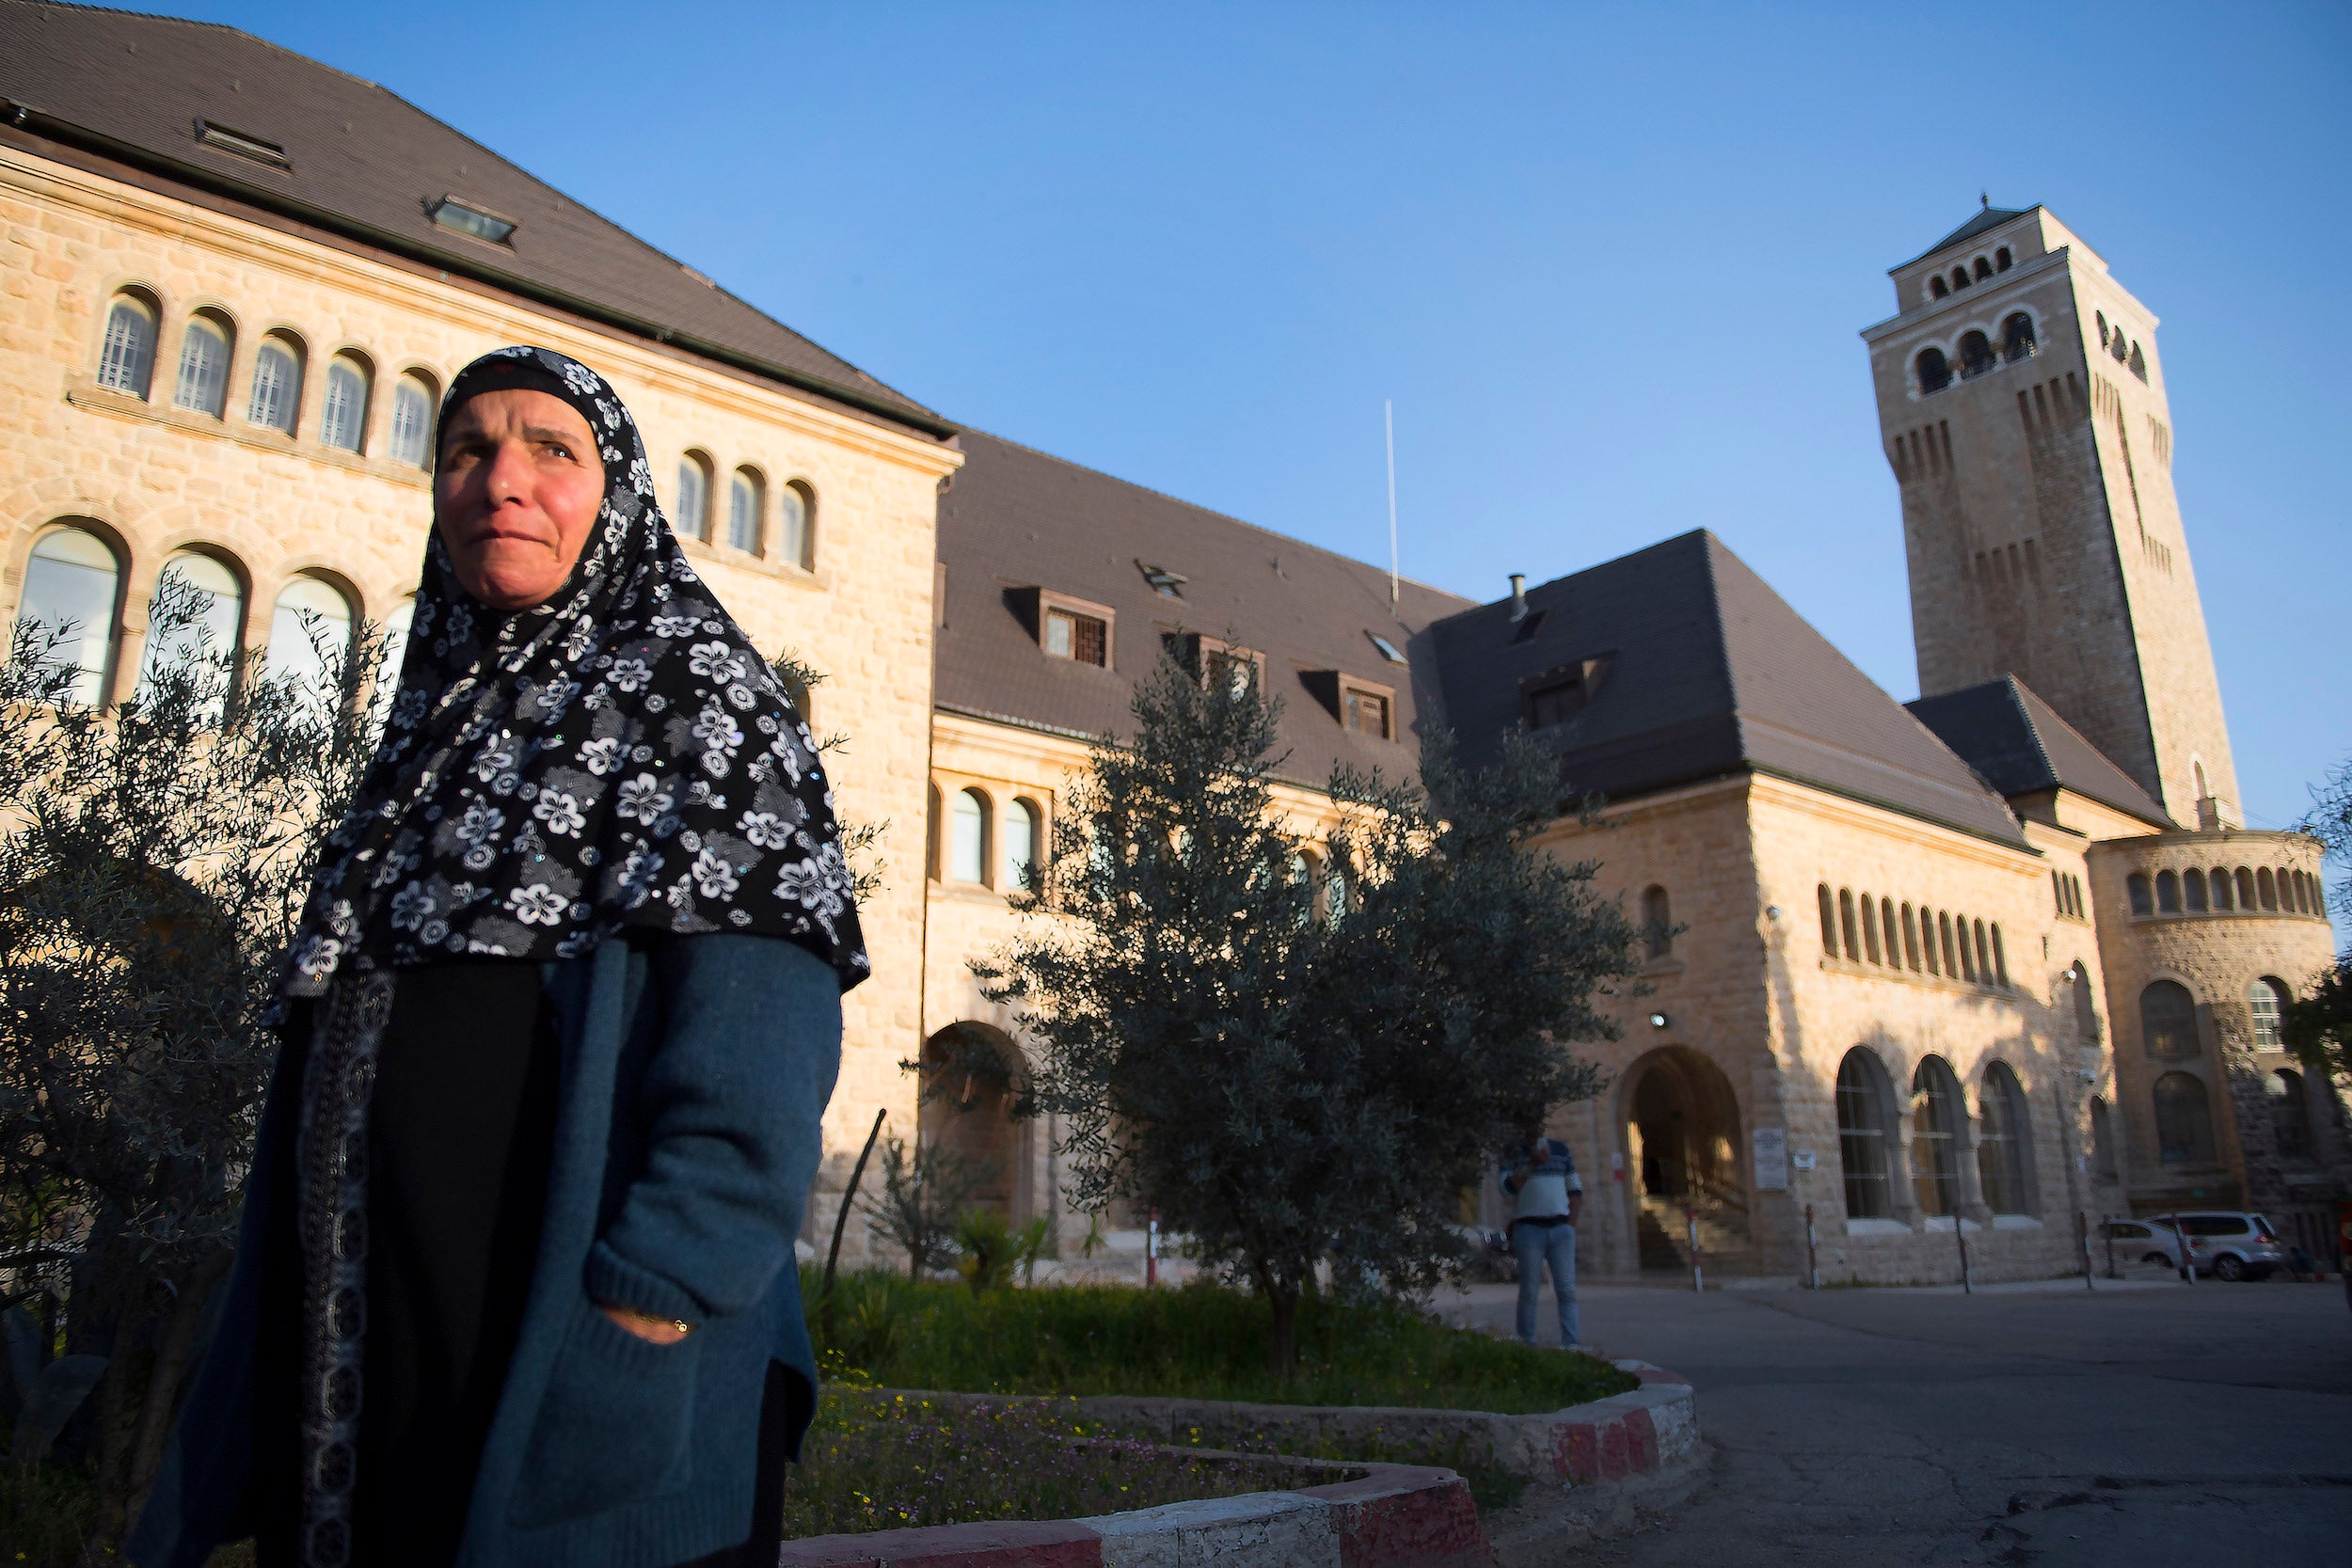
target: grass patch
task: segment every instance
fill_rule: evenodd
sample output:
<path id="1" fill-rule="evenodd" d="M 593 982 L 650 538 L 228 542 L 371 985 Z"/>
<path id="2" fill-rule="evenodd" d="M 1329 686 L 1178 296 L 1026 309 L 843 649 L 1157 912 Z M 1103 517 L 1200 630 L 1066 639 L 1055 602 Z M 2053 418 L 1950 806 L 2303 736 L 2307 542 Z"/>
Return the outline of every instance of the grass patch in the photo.
<path id="1" fill-rule="evenodd" d="M 826 1390 L 803 1449 L 804 1462 L 787 1481 L 784 1518 L 786 1538 L 977 1522 L 1085 1517 L 1182 1501 L 1291 1487 L 1303 1483 L 1296 1468 L 1278 1463 L 1190 1458 L 1152 1442 L 1121 1439 L 1057 1400 L 1009 1400 L 1000 1403 L 937 1405 L 926 1399 L 834 1386 Z M 1311 1478 L 1306 1485 L 1344 1479 L 1334 1475 Z"/>
<path id="2" fill-rule="evenodd" d="M 1271 1312 L 1257 1297 L 1205 1281 L 1154 1291 L 1120 1286 L 1057 1286 L 977 1292 L 960 1285 L 864 1274 L 839 1279 L 830 1314 L 811 1314 L 829 1369 L 852 1368 L 876 1386 L 1023 1396 L 1152 1396 L 1307 1405 L 1390 1405 L 1535 1415 L 1628 1391 L 1639 1381 L 1597 1358 L 1529 1346 L 1444 1325 L 1403 1305 L 1311 1297 L 1300 1307 L 1298 1375 L 1279 1379 L 1266 1369 Z"/>

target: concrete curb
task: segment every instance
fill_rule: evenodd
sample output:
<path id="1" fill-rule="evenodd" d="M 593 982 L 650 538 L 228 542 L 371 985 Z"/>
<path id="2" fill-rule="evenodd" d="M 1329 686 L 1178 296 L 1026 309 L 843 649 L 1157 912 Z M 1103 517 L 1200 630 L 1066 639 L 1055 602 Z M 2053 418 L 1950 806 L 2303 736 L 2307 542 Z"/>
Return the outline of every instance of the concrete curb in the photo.
<path id="1" fill-rule="evenodd" d="M 1239 1449 L 1277 1433 L 1305 1447 L 1345 1454 L 1352 1442 L 1426 1444 L 1437 1453 L 1457 1445 L 1465 1457 L 1533 1481 L 1589 1486 L 1677 1468 L 1697 1453 L 1699 1434 L 1693 1393 L 1687 1380 L 1646 1362 L 1623 1359 L 1613 1364 L 1641 1380 L 1635 1391 L 1547 1414 L 1520 1416 L 1415 1407 L 1323 1407 L 1120 1396 L 1082 1397 L 1067 1402 L 1077 1415 L 1151 1433 L 1164 1442 L 1182 1447 Z M 1007 1396 L 889 1389 L 941 1403 L 968 1402 L 1003 1403 Z"/>
<path id="2" fill-rule="evenodd" d="M 1187 1502 L 1091 1518 L 1042 1523 L 977 1524 L 809 1538 L 784 1544 L 778 1568 L 1184 1568 L 1200 1562 L 1241 1568 L 1489 1568 L 1495 1562 L 1466 1484 L 1451 1470 L 1399 1465 L 1348 1465 L 1361 1478 L 1322 1486 Z"/>

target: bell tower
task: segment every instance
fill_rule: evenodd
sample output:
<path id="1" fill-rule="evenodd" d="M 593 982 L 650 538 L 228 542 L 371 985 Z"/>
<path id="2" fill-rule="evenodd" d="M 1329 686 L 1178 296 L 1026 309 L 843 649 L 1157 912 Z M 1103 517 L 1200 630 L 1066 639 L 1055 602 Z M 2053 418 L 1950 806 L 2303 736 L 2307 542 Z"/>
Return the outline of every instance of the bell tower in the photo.
<path id="1" fill-rule="evenodd" d="M 1899 314 L 1866 330 L 1885 452 L 1899 484 L 1921 695 L 1931 696 L 2014 673 L 2136 780 L 2183 826 L 2240 826 L 2237 785 L 2210 646 L 2171 478 L 2172 434 L 2153 314 L 2110 277 L 2106 262 L 2043 208 L 1996 209 L 1985 208 L 1922 255 L 1891 270 Z"/>

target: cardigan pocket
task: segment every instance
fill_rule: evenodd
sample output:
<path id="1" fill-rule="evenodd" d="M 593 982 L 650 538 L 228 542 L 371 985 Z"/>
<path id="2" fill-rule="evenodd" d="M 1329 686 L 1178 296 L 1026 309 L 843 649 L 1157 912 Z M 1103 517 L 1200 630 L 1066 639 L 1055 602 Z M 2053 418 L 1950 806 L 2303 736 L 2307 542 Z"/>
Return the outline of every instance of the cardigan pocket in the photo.
<path id="1" fill-rule="evenodd" d="M 552 1367 L 516 1487 L 512 1512 L 516 1524 L 530 1526 L 577 1519 L 636 1503 L 683 1486 L 691 1479 L 690 1442 L 693 1422 L 701 1338 L 691 1334 L 675 1344 L 659 1345 L 627 1332 L 584 1295 L 576 1305 Z"/>

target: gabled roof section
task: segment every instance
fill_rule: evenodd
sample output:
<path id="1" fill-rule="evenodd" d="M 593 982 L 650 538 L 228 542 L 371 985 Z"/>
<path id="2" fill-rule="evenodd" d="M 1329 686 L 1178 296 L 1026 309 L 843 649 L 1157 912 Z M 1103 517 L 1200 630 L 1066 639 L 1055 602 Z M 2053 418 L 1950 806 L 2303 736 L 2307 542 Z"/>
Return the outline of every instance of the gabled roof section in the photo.
<path id="1" fill-rule="evenodd" d="M 1770 773 L 2015 847 L 2026 843 L 2017 820 L 1956 755 L 1824 639 L 1710 531 L 1699 530 L 1528 592 L 1529 620 L 1543 616 L 1530 636 L 1504 600 L 1451 617 L 1434 630 L 1444 671 L 1445 706 L 1470 759 L 1491 757 L 1503 733 L 1523 721 L 1522 694 L 1556 670 L 1598 667 L 1588 705 L 1565 722 L 1535 731 L 1537 740 L 1558 753 L 1566 788 L 1621 799 L 1746 770 Z"/>
<path id="2" fill-rule="evenodd" d="M 192 189 L 262 210 L 735 366 L 943 437 L 953 425 L 386 89 L 227 26 L 69 5 L 0 0 L 0 119 L 25 132 Z M 430 208 L 446 197 L 516 225 L 504 244 L 469 237 L 434 222 Z M 283 160 L 239 150 L 229 138 L 201 138 L 199 120 L 283 151 Z"/>
<path id="3" fill-rule="evenodd" d="M 2000 795 L 2013 798 L 2057 788 L 2068 789 L 2162 829 L 2176 827 L 2160 804 L 2012 674 L 1909 704 L 1909 709 Z"/>
<path id="4" fill-rule="evenodd" d="M 936 632 L 933 700 L 941 709 L 1087 736 L 1130 732 L 1135 686 L 1160 659 L 1162 633 L 1183 630 L 1224 640 L 1263 657 L 1267 693 L 1282 701 L 1283 777 L 1319 786 L 1338 761 L 1379 766 L 1392 777 L 1416 769 L 1418 725 L 1435 717 L 1435 661 L 1425 628 L 1471 601 L 1406 580 L 1392 609 L 1385 571 L 986 434 L 966 430 L 960 438 L 967 458 L 939 503 L 937 553 L 946 575 L 945 623 Z M 1113 610 L 1111 669 L 1045 656 L 1023 608 L 1024 591 L 1042 590 Z M 1375 742 L 1343 729 L 1316 675 L 1345 675 L 1395 692 L 1394 743 Z M 1406 666 L 1388 662 L 1372 640 L 1376 634 L 1406 653 Z M 1144 567 L 1179 580 L 1177 596 L 1156 591 Z"/>
<path id="5" fill-rule="evenodd" d="M 2038 210 L 2037 204 L 2025 209 L 1993 209 L 1988 205 L 1963 224 L 1915 257 L 1889 269 L 1890 275 L 1951 246 L 1957 245 L 2010 220 Z"/>

